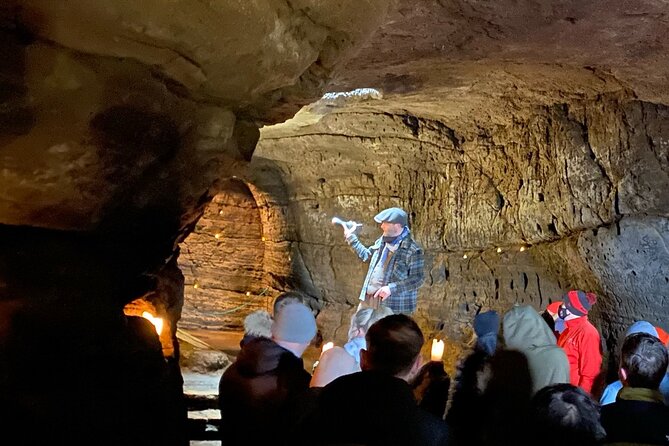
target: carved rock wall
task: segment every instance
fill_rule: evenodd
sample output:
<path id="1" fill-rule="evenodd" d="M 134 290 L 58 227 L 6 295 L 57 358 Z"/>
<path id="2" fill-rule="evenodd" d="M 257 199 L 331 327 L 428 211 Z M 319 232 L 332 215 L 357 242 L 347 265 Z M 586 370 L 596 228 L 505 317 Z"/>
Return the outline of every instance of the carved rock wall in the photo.
<path id="1" fill-rule="evenodd" d="M 289 117 L 303 104 L 320 95 L 326 79 L 384 19 L 392 3 L 378 0 L 338 2 L 336 6 L 308 0 L 287 2 L 171 1 L 130 2 L 119 0 L 57 2 L 8 0 L 0 4 L 0 246 L 0 412 L 6 426 L 3 437 L 22 438 L 28 443 L 185 444 L 183 424 L 186 417 L 175 333 L 183 302 L 183 277 L 176 267 L 179 244 L 190 233 L 221 186 L 217 181 L 243 170 L 255 148 L 259 125 Z M 132 315 L 147 307 L 166 319 L 170 344 L 161 346 L 149 322 Z M 258 275 L 258 250 L 251 239 L 241 259 L 250 280 Z M 242 274 L 226 276 L 229 291 L 245 288 Z M 281 272 L 274 245 L 267 248 L 267 263 Z M 263 202 L 258 209 L 271 209 Z"/>
<path id="2" fill-rule="evenodd" d="M 507 124 L 489 123 L 473 127 L 464 122 L 443 121 L 409 114 L 390 113 L 354 107 L 338 112 L 335 108 L 310 125 L 263 129 L 256 162 L 273 163 L 283 171 L 291 200 L 289 208 L 297 220 L 299 249 L 321 298 L 329 305 L 320 319 L 331 326 L 325 337 L 344 334 L 338 322 L 348 323 L 342 312 L 350 315 L 366 269 L 344 243 L 340 228 L 328 223 L 333 214 L 363 222 L 360 238 L 370 243 L 379 235 L 371 217 L 382 208 L 398 205 L 410 212 L 412 232 L 427 251 L 427 280 L 421 292 L 418 314 L 428 331 L 440 331 L 456 339 L 467 339 L 471 320 L 478 309 L 493 308 L 503 312 L 515 302 L 532 303 L 538 310 L 570 288 L 581 288 L 598 292 L 600 301 L 593 311 L 593 318 L 611 341 L 631 322 L 642 317 L 666 327 L 669 315 L 660 309 L 669 294 L 666 278 L 666 219 L 669 213 L 669 200 L 664 191 L 669 185 L 667 107 L 638 101 L 621 92 L 546 106 L 528 107 L 514 112 Z"/>
<path id="3" fill-rule="evenodd" d="M 185 276 L 185 305 L 180 325 L 185 328 L 200 328 L 213 329 L 224 328 L 242 329 L 244 316 L 257 309 L 268 309 L 272 295 L 262 288 L 264 276 L 264 238 L 259 210 L 253 194 L 245 184 L 238 180 L 232 180 L 221 186 L 222 192 L 216 195 L 197 224 L 194 230 L 181 245 L 179 265 Z"/>

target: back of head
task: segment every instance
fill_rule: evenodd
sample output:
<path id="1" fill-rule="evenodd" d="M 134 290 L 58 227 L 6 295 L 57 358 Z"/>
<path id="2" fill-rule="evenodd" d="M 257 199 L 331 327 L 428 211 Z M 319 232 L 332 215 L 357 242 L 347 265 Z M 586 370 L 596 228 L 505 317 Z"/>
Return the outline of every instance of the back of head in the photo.
<path id="1" fill-rule="evenodd" d="M 387 307 L 382 305 L 375 309 L 367 307 L 359 309 L 351 318 L 351 321 L 348 334 L 348 338 L 350 341 L 353 337 L 360 336 L 364 336 L 373 324 L 382 318 L 393 314 L 393 311 Z"/>
<path id="2" fill-rule="evenodd" d="M 271 329 L 272 338 L 277 341 L 281 341 L 298 344 L 309 344 L 315 336 L 317 332 L 317 328 L 315 319 L 310 309 L 303 304 L 293 302 L 287 304 L 280 310 L 273 323 Z"/>
<path id="3" fill-rule="evenodd" d="M 477 338 L 477 348 L 485 352 L 489 355 L 492 355 L 495 351 L 497 347 L 497 340 L 499 332 L 500 322 L 499 314 L 494 309 L 477 314 L 474 318 L 473 323 L 473 328 Z"/>
<path id="4" fill-rule="evenodd" d="M 531 404 L 531 424 L 534 430 L 534 436 L 537 444 L 556 445 L 576 444 L 585 446 L 598 444 L 606 436 L 600 421 L 598 404 L 582 389 L 571 384 L 555 384 L 543 388 L 534 395 Z"/>
<path id="5" fill-rule="evenodd" d="M 298 291 L 288 291 L 282 293 L 276 297 L 273 306 L 273 316 L 276 318 L 281 309 L 290 303 L 306 303 L 306 296 L 302 293 Z"/>
<path id="6" fill-rule="evenodd" d="M 377 371 L 394 376 L 401 375 L 410 371 L 423 346 L 424 338 L 421 330 L 414 320 L 405 314 L 395 314 L 382 318 L 371 326 L 366 334 L 367 352 L 365 356 L 365 369 Z"/>
<path id="7" fill-rule="evenodd" d="M 658 338 L 646 333 L 635 333 L 626 337 L 622 347 L 620 368 L 623 369 L 626 376 L 624 380 L 628 386 L 652 389 L 658 389 L 660 383 L 666 373 L 669 360 L 667 349 Z"/>

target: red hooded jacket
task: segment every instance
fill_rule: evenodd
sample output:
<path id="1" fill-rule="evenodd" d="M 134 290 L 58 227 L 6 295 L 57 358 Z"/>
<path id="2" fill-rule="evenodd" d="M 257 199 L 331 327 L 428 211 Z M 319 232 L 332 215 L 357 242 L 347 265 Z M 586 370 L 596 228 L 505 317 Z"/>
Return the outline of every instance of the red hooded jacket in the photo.
<path id="1" fill-rule="evenodd" d="M 570 366 L 570 380 L 571 384 L 578 386 L 591 393 L 594 380 L 600 372 L 602 357 L 600 336 L 596 328 L 588 321 L 587 316 L 583 316 L 578 318 L 565 321 L 567 328 L 563 331 L 558 340 L 557 344 L 565 350 Z"/>

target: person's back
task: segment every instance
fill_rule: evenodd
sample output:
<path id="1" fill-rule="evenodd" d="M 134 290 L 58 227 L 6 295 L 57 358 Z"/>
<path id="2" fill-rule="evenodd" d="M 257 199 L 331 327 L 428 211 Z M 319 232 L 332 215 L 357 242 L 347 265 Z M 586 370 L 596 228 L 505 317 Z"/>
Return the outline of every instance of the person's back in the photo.
<path id="1" fill-rule="evenodd" d="M 533 384 L 533 393 L 546 386 L 558 383 L 568 383 L 570 379 L 569 363 L 565 351 L 557 346 L 555 336 L 539 314 L 530 305 L 518 305 L 510 309 L 503 318 L 503 336 L 507 348 L 519 351 L 527 357 L 529 369 Z"/>
<path id="2" fill-rule="evenodd" d="M 497 341 L 500 323 L 498 313 L 492 310 L 475 315 L 473 325 L 476 341 L 475 349 L 458 364 L 454 381 L 454 388 L 450 406 L 446 415 L 446 420 L 459 444 L 468 444 L 475 445 L 480 444 L 482 434 L 477 416 L 482 410 L 482 397 L 484 389 L 483 383 L 480 377 L 484 375 L 489 368 L 490 359 L 497 349 Z"/>
<path id="3" fill-rule="evenodd" d="M 629 336 L 635 333 L 646 333 L 658 338 L 666 346 L 658 334 L 657 328 L 647 321 L 637 321 L 631 325 L 625 333 L 625 337 Z M 618 380 L 607 385 L 603 391 L 600 399 L 600 403 L 602 406 L 614 403 L 616 400 L 619 392 L 623 386 L 622 381 Z M 668 370 L 661 382 L 659 388 L 660 393 L 663 395 L 665 404 L 669 404 L 669 370 Z"/>
<path id="4" fill-rule="evenodd" d="M 625 338 L 621 354 L 620 373 L 623 386 L 615 402 L 601 408 L 602 423 L 607 433 L 606 442 L 610 444 L 631 444 L 664 445 L 669 444 L 669 408 L 664 403 L 662 395 L 658 391 L 659 384 L 666 372 L 669 361 L 669 355 L 659 339 L 646 333 L 635 333 Z"/>
<path id="5" fill-rule="evenodd" d="M 276 318 L 272 326 L 272 339 L 261 337 L 251 340 L 244 344 L 236 360 L 223 374 L 219 383 L 219 406 L 221 413 L 221 435 L 225 444 L 231 445 L 275 443 L 286 434 L 285 425 L 288 415 L 285 410 L 291 399 L 295 398 L 307 390 L 310 376 L 304 368 L 301 355 L 316 334 L 316 326 L 313 314 L 305 305 L 292 303 L 286 306 Z"/>
<path id="6" fill-rule="evenodd" d="M 399 314 L 385 317 L 372 325 L 367 334 L 367 350 L 361 351 L 361 363 L 362 371 L 340 377 L 324 387 L 319 396 L 315 413 L 307 419 L 296 439 L 306 445 L 332 445 L 351 444 L 403 446 L 412 445 L 438 445 L 447 443 L 447 429 L 445 423 L 418 408 L 407 380 L 417 371 L 420 361 L 420 351 L 424 341 L 422 333 L 415 322 L 409 316 Z"/>
<path id="7" fill-rule="evenodd" d="M 310 386 L 313 387 L 323 387 L 337 378 L 341 376 L 361 371 L 360 364 L 360 351 L 366 347 L 365 335 L 370 326 L 377 321 L 382 318 L 393 314 L 392 310 L 387 307 L 381 306 L 378 308 L 362 308 L 356 311 L 351 318 L 348 336 L 348 342 L 342 347 L 336 346 L 323 352 L 319 360 L 318 365 L 314 371 Z"/>

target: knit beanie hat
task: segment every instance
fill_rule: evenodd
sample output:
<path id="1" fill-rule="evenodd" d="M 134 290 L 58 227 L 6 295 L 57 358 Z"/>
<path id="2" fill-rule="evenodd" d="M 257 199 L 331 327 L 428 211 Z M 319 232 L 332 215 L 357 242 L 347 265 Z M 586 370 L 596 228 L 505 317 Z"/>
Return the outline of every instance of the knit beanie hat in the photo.
<path id="1" fill-rule="evenodd" d="M 497 340 L 500 324 L 500 319 L 498 313 L 494 309 L 486 312 L 476 315 L 473 322 L 474 330 L 477 336 L 477 346 L 490 355 L 492 355 L 496 349 Z"/>
<path id="2" fill-rule="evenodd" d="M 596 295 L 593 293 L 586 293 L 580 290 L 571 290 L 563 298 L 563 303 L 566 309 L 571 313 L 577 316 L 583 316 L 587 315 L 592 306 L 596 301 Z"/>
<path id="3" fill-rule="evenodd" d="M 302 344 L 307 344 L 314 338 L 317 332 L 316 322 L 313 313 L 308 307 L 301 303 L 290 303 L 281 309 L 278 315 L 276 315 L 271 329 L 272 337 L 277 340 Z"/>
<path id="4" fill-rule="evenodd" d="M 649 334 L 659 339 L 658 333 L 655 327 L 650 323 L 646 321 L 637 321 L 629 327 L 625 335 L 626 337 L 636 333 L 644 333 Z"/>

